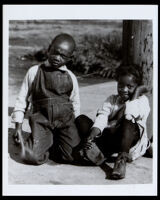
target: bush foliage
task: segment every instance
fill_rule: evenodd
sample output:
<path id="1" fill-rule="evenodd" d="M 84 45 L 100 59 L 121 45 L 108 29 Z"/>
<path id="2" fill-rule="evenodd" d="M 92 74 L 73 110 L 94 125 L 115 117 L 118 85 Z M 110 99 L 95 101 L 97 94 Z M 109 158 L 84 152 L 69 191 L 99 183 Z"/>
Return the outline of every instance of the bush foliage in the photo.
<path id="1" fill-rule="evenodd" d="M 86 74 L 94 72 L 99 72 L 100 75 L 106 76 L 109 78 L 113 78 L 115 69 L 121 60 L 122 56 L 122 42 L 121 33 L 114 31 L 105 36 L 97 35 L 84 35 L 78 43 L 77 48 L 73 61 L 73 66 L 72 64 L 73 70 L 75 70 Z"/>

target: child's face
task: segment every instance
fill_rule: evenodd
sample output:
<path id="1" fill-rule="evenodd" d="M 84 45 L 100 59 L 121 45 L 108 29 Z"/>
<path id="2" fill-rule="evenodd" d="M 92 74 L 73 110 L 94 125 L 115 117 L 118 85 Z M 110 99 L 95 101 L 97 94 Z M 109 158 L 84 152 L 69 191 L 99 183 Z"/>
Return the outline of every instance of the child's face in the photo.
<path id="1" fill-rule="evenodd" d="M 51 66 L 56 67 L 54 68 L 58 68 L 66 64 L 71 58 L 73 52 L 72 43 L 71 45 L 68 41 L 62 40 L 57 40 L 59 41 L 55 41 L 52 45 L 49 52 L 48 53 L 48 60 Z"/>
<path id="2" fill-rule="evenodd" d="M 125 75 L 121 77 L 119 77 L 118 82 L 118 93 L 124 101 L 126 101 L 132 98 L 133 93 L 134 95 L 135 90 L 138 85 L 139 84 L 135 83 L 135 80 L 133 76 L 131 75 Z"/>

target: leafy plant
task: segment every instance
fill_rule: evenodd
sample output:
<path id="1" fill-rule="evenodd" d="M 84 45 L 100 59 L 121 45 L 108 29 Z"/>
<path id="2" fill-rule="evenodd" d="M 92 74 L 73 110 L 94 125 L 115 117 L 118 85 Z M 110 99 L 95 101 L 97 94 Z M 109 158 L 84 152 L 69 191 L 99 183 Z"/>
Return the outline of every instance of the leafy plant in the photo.
<path id="1" fill-rule="evenodd" d="M 105 36 L 99 35 L 84 35 L 79 42 L 77 46 L 77 50 L 74 57 L 72 69 L 76 71 L 79 71 L 85 74 L 96 72 L 100 74 L 101 76 L 109 78 L 114 78 L 115 70 L 121 61 L 122 57 L 122 44 L 121 33 L 114 31 Z"/>

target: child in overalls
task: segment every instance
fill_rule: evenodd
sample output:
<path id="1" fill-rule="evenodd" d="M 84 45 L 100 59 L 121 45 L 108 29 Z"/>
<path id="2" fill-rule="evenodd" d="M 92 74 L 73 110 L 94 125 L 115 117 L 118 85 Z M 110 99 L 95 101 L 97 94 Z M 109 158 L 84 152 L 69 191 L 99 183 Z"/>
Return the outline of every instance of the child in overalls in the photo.
<path id="1" fill-rule="evenodd" d="M 126 161 L 130 162 L 145 154 L 145 153 L 150 146 L 150 142 L 147 136 L 146 121 L 150 111 L 150 108 L 148 98 L 143 94 L 148 91 L 142 84 L 142 76 L 141 67 L 134 65 L 130 65 L 128 66 L 121 66 L 117 72 L 117 76 L 118 86 L 117 85 L 118 94 L 109 96 L 104 103 L 101 109 L 99 109 L 94 124 L 91 119 L 84 115 L 80 115 L 76 120 L 76 123 L 80 133 L 84 135 L 85 138 L 83 147 L 78 153 L 79 156 L 84 157 L 99 166 L 104 166 L 106 162 L 106 159 L 114 153 L 118 153 L 118 156 L 115 162 L 113 170 L 110 176 L 111 179 L 120 179 L 125 177 L 126 167 Z"/>
<path id="2" fill-rule="evenodd" d="M 79 144 L 80 139 L 74 120 L 80 113 L 80 108 L 79 89 L 77 80 L 75 76 L 71 71 L 67 69 L 66 64 L 71 59 L 75 46 L 75 42 L 71 36 L 67 34 L 60 34 L 54 38 L 48 50 L 48 60 L 44 62 L 44 64 L 34 66 L 29 69 L 24 79 L 18 98 L 17 98 L 14 110 L 12 114 L 12 119 L 16 124 L 16 131 L 14 135 L 15 142 L 21 144 L 22 152 L 22 158 L 26 163 L 38 165 L 45 163 L 50 156 L 60 162 L 72 162 L 73 158 L 72 154 L 73 148 Z M 32 104 L 32 113 L 29 119 L 29 123 L 31 128 L 31 134 L 25 143 L 22 137 L 22 125 L 26 109 L 29 102 Z"/>

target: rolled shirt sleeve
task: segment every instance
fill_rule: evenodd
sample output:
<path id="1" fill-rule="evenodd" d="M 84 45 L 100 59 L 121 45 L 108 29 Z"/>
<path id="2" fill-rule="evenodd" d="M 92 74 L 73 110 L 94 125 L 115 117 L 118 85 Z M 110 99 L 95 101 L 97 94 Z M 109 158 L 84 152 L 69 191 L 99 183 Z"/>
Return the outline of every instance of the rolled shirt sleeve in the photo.
<path id="1" fill-rule="evenodd" d="M 28 98 L 30 89 L 35 76 L 38 69 L 38 65 L 31 67 L 26 74 L 23 80 L 18 97 L 17 97 L 14 109 L 12 115 L 11 113 L 11 118 L 12 122 L 13 122 L 16 123 L 14 122 L 22 123 L 24 118 L 24 114 L 26 110 L 28 103 Z"/>
<path id="2" fill-rule="evenodd" d="M 80 114 L 80 100 L 79 91 L 79 87 L 77 79 L 75 75 L 69 70 L 68 71 L 68 72 L 70 75 L 72 79 L 73 85 L 73 89 L 70 96 L 70 99 L 72 103 L 74 112 L 75 118 L 79 116 Z"/>
<path id="3" fill-rule="evenodd" d="M 101 133 L 102 133 L 105 127 L 107 127 L 108 123 L 108 118 L 112 111 L 113 107 L 113 100 L 114 96 L 113 95 L 109 97 L 108 97 L 104 103 L 103 102 L 102 108 L 98 110 L 96 118 L 94 123 L 92 127 L 95 127 L 100 129 Z"/>
<path id="4" fill-rule="evenodd" d="M 13 113 L 11 115 L 11 120 L 13 123 L 17 123 L 15 122 L 19 123 L 23 123 L 24 116 L 24 112 L 20 111 L 13 111 Z"/>
<path id="5" fill-rule="evenodd" d="M 137 118 L 138 121 L 140 119 L 147 120 L 148 114 L 149 116 L 150 108 L 148 98 L 144 95 L 136 99 L 131 101 L 127 101 L 126 104 L 125 115 L 126 119 L 131 120 L 134 122 Z"/>

